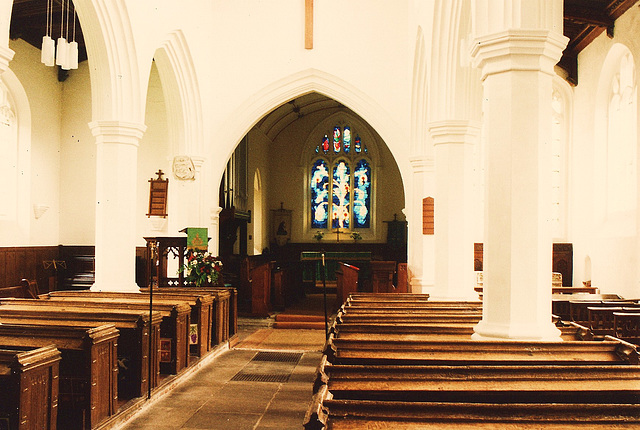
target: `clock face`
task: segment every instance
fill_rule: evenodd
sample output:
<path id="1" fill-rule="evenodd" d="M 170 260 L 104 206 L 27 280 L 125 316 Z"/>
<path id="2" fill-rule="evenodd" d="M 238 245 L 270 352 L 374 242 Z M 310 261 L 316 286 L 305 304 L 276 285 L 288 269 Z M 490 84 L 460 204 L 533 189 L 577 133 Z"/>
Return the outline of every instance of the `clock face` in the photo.
<path id="1" fill-rule="evenodd" d="M 175 156 L 173 162 L 173 172 L 175 177 L 179 180 L 195 180 L 195 167 L 191 158 L 187 156 Z"/>

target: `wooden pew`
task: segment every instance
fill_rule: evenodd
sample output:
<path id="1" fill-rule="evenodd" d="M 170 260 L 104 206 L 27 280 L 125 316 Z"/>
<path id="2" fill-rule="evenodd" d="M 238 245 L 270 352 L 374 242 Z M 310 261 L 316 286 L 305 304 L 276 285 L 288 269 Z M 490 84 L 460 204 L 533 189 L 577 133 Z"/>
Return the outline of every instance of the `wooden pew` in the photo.
<path id="1" fill-rule="evenodd" d="M 392 293 L 396 290 L 393 284 L 393 280 L 396 268 L 396 261 L 379 261 L 371 260 L 372 284 L 372 293 Z"/>
<path id="2" fill-rule="evenodd" d="M 579 364 L 544 366 L 522 364 L 513 366 L 501 365 L 471 365 L 451 366 L 447 365 L 411 366 L 335 365 L 322 361 L 321 368 L 328 378 L 327 387 L 335 399 L 345 399 L 427 402 L 498 403 L 504 402 L 523 403 L 637 403 L 640 398 L 640 367 L 625 365 L 601 365 L 587 366 Z"/>
<path id="3" fill-rule="evenodd" d="M 339 312 L 335 319 L 340 323 L 365 323 L 369 322 L 388 323 L 425 323 L 442 324 L 473 323 L 477 324 L 482 318 L 481 314 L 458 314 L 453 312 L 449 313 L 413 315 L 410 313 L 383 313 L 374 315 L 368 314 L 352 314 Z"/>
<path id="4" fill-rule="evenodd" d="M 16 286 L 0 287 L 0 298 L 10 297 L 25 298 L 36 298 L 38 293 L 36 281 L 30 281 L 26 279 L 22 279 L 20 285 Z"/>
<path id="5" fill-rule="evenodd" d="M 403 324 L 395 323 L 379 324 L 375 323 L 353 324 L 348 323 L 338 324 L 334 323 L 329 331 L 337 338 L 352 339 L 382 340 L 400 338 L 413 341 L 430 340 L 449 340 L 454 341 L 462 339 L 470 339 L 474 332 L 475 323 L 455 324 L 410 323 Z M 573 323 L 568 323 L 559 327 L 562 340 L 594 340 L 591 331 L 586 327 Z"/>
<path id="6" fill-rule="evenodd" d="M 422 340 L 418 341 L 399 339 L 374 340 L 341 338 L 331 334 L 323 352 L 330 362 L 337 364 L 410 364 L 433 365 L 447 364 L 452 365 L 463 365 L 471 363 L 487 365 L 516 365 L 520 364 L 551 365 L 571 364 L 577 362 L 582 365 L 597 364 L 603 362 L 619 362 L 624 356 L 629 363 L 638 364 L 638 352 L 627 343 L 618 341 L 610 336 L 608 341 L 595 342 L 577 341 L 551 342 L 537 341 L 485 341 L 465 339 L 451 340 Z"/>
<path id="7" fill-rule="evenodd" d="M 77 428 L 90 429 L 95 427 L 106 418 L 116 413 L 118 406 L 117 377 L 118 373 L 117 362 L 117 342 L 119 333 L 114 325 L 105 325 L 93 328 L 86 328 L 49 325 L 45 326 L 0 324 L 0 345 L 14 347 L 42 347 L 54 344 L 61 352 L 62 358 L 59 368 L 60 379 L 59 388 L 58 429 Z"/>
<path id="8" fill-rule="evenodd" d="M 349 295 L 349 301 L 375 302 L 396 301 L 425 301 L 429 300 L 429 294 L 405 293 L 357 293 Z"/>
<path id="9" fill-rule="evenodd" d="M 334 399 L 324 385 L 324 389 L 316 394 L 304 420 L 304 429 L 309 430 L 319 430 L 327 428 L 334 430 L 378 429 L 395 430 L 422 430 L 426 428 L 437 430 L 449 430 L 453 428 L 462 430 L 529 429 L 565 429 L 586 428 L 595 430 L 628 429 L 640 429 L 640 406 L 633 404 L 573 404 L 489 403 L 435 402 L 409 402 L 374 400 L 344 399 Z"/>
<path id="10" fill-rule="evenodd" d="M 152 308 L 162 316 L 162 322 L 160 328 L 161 349 L 160 372 L 164 374 L 176 374 L 186 368 L 189 362 L 189 351 L 188 344 L 191 308 L 186 302 L 180 302 L 173 300 L 155 299 Z M 42 307 L 56 308 L 73 312 L 82 309 L 91 309 L 95 311 L 106 309 L 110 311 L 122 309 L 139 311 L 148 313 L 149 308 L 148 303 L 138 299 L 93 297 L 86 294 L 75 296 L 51 296 L 47 299 L 19 299 L 15 298 L 0 300 L 0 308 L 5 305 L 12 305 Z"/>
<path id="11" fill-rule="evenodd" d="M 438 308 L 461 308 L 481 310 L 482 308 L 482 302 L 456 301 L 436 301 L 420 300 L 416 301 L 408 300 L 382 301 L 361 301 L 349 299 L 343 305 L 345 309 L 350 308 L 375 309 L 377 308 L 392 309 L 417 308 L 427 308 L 431 309 Z"/>
<path id="12" fill-rule="evenodd" d="M 34 429 L 55 430 L 57 426 L 59 378 L 59 364 L 61 357 L 60 351 L 52 345 L 38 348 L 0 347 L 0 414 L 0 427 L 13 430 L 29 430 Z"/>
<path id="13" fill-rule="evenodd" d="M 585 301 L 595 303 L 600 303 L 604 301 L 614 301 L 623 300 L 622 297 L 616 294 L 595 294 L 580 293 L 576 294 L 552 294 L 552 313 L 560 318 L 564 320 L 571 320 L 570 302 Z"/>
<path id="14" fill-rule="evenodd" d="M 160 326 L 163 317 L 157 312 L 153 312 L 151 321 L 148 313 L 134 310 L 112 310 L 104 309 L 97 313 L 94 309 L 81 309 L 70 311 L 20 305 L 1 305 L 0 310 L 0 324 L 11 324 L 48 326 L 57 325 L 80 327 L 97 327 L 106 324 L 113 324 L 120 332 L 118 343 L 118 361 L 119 365 L 118 382 L 118 398 L 123 399 L 129 399 L 147 394 L 149 383 L 152 389 L 158 386 L 159 364 Z M 149 341 L 153 356 L 151 362 L 151 377 L 149 381 Z"/>
<path id="15" fill-rule="evenodd" d="M 356 293 L 358 289 L 358 274 L 360 269 L 355 266 L 340 262 L 337 263 L 336 278 L 336 301 L 335 308 L 336 308 L 346 301 L 350 294 Z"/>
<path id="16" fill-rule="evenodd" d="M 640 312 L 632 312 L 625 311 L 621 312 L 613 312 L 614 320 L 615 337 L 635 344 L 640 344 Z"/>
<path id="17" fill-rule="evenodd" d="M 187 303 L 191 308 L 189 338 L 189 347 L 190 351 L 200 357 L 204 356 L 211 348 L 211 339 L 212 333 L 211 329 L 213 314 L 213 309 L 215 297 L 210 294 L 186 293 L 173 293 L 159 292 L 154 289 L 153 301 L 154 305 L 160 301 L 164 303 Z M 82 298 L 88 297 L 95 298 L 118 300 L 122 299 L 129 300 L 136 300 L 140 302 L 148 309 L 149 298 L 149 294 L 144 292 L 94 292 L 86 290 L 67 290 L 63 291 L 55 291 L 38 297 L 41 299 Z"/>
<path id="18" fill-rule="evenodd" d="M 206 287 L 164 287 L 154 290 L 156 292 L 164 292 L 181 293 L 185 292 L 193 294 L 210 294 L 215 298 L 214 305 L 214 316 L 212 319 L 212 347 L 228 341 L 231 345 L 237 340 L 238 328 L 237 318 L 238 314 L 238 297 L 237 290 L 232 287 L 222 287 L 208 286 Z M 141 288 L 141 292 L 148 292 L 148 288 Z"/>

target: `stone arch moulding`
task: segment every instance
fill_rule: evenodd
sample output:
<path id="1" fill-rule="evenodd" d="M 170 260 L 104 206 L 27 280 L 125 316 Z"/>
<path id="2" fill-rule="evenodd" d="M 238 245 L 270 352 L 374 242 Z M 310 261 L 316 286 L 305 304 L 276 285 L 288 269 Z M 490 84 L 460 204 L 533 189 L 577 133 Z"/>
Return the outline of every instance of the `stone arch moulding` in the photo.
<path id="1" fill-rule="evenodd" d="M 22 173 L 18 178 L 17 226 L 23 238 L 22 242 L 30 242 L 30 223 L 31 187 L 31 110 L 27 93 L 19 80 L 12 70 L 8 69 L 2 73 L 1 78 L 10 94 L 16 111 L 16 116 L 18 119 L 18 169 Z"/>
<path id="2" fill-rule="evenodd" d="M 139 61 L 134 43 L 134 39 L 125 0 L 75 0 L 74 5 L 83 28 L 90 70 L 93 121 L 106 120 L 120 120 L 144 124 L 146 87 L 139 71 Z"/>
<path id="3" fill-rule="evenodd" d="M 175 154 L 201 155 L 203 150 L 203 117 L 199 86 L 192 57 L 186 40 L 182 31 L 178 30 L 169 34 L 165 40 L 156 51 L 154 58 L 162 84 L 168 112 L 169 121 L 168 126 L 172 149 Z"/>
<path id="4" fill-rule="evenodd" d="M 224 157 L 216 157 L 219 161 L 217 182 L 221 180 L 224 165 L 233 152 L 238 143 L 258 121 L 263 116 L 274 108 L 281 105 L 298 96 L 313 92 L 317 92 L 338 101 L 352 110 L 376 131 L 389 148 L 398 166 L 404 185 L 411 176 L 411 170 L 405 148 L 407 140 L 406 133 L 379 104 L 351 84 L 318 69 L 307 69 L 279 80 L 255 94 L 231 114 L 224 122 L 225 128 L 219 131 L 219 141 L 224 142 L 227 147 L 223 149 Z M 208 153 L 207 158 L 211 159 L 212 154 Z"/>

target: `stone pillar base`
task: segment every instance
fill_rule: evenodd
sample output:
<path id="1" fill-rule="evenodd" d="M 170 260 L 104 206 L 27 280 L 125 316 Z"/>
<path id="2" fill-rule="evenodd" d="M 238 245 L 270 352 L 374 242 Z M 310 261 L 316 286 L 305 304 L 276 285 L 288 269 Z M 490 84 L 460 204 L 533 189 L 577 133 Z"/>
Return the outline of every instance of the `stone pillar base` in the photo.
<path id="1" fill-rule="evenodd" d="M 561 331 L 552 323 L 538 325 L 525 323 L 521 324 L 516 324 L 512 323 L 506 324 L 498 324 L 482 321 L 473 328 L 475 332 L 472 336 L 472 340 L 533 340 L 557 342 L 562 341 L 561 337 Z"/>

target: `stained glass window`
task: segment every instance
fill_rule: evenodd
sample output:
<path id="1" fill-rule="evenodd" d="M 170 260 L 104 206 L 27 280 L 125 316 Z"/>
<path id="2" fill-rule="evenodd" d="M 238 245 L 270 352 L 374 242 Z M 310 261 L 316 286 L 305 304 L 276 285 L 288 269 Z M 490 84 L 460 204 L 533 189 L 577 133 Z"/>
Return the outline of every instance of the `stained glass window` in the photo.
<path id="1" fill-rule="evenodd" d="M 359 136 L 356 136 L 354 145 L 354 149 L 356 153 L 360 153 L 362 150 L 361 140 Z"/>
<path id="2" fill-rule="evenodd" d="M 328 208 L 329 200 L 328 196 L 329 188 L 329 176 L 326 162 L 319 158 L 313 165 L 311 172 L 311 222 L 312 228 L 328 228 Z"/>
<path id="3" fill-rule="evenodd" d="M 341 128 L 337 126 L 335 126 L 333 132 L 333 145 L 334 151 L 335 153 L 339 153 L 341 149 Z"/>
<path id="4" fill-rule="evenodd" d="M 350 178 L 351 180 L 349 165 L 344 161 L 339 161 L 337 165 L 333 169 L 333 176 L 332 199 L 333 204 L 332 209 L 332 228 L 349 228 L 350 214 Z"/>
<path id="5" fill-rule="evenodd" d="M 363 159 L 358 161 L 355 167 L 354 176 L 353 216 L 355 228 L 366 228 L 370 227 L 370 210 L 371 188 L 371 169 L 368 162 Z"/>
<path id="6" fill-rule="evenodd" d="M 349 126 L 345 126 L 343 132 L 343 149 L 346 154 L 348 154 L 350 150 L 351 142 L 351 131 Z"/>
<path id="7" fill-rule="evenodd" d="M 325 135 L 322 141 L 322 148 L 323 152 L 327 153 L 329 150 L 329 139 L 327 135 Z"/>
<path id="8" fill-rule="evenodd" d="M 366 229 L 371 227 L 372 194 L 372 171 L 371 160 L 363 158 L 368 154 L 366 145 L 357 133 L 353 132 L 351 126 L 347 125 L 341 126 L 336 125 L 325 134 L 320 144 L 316 145 L 314 154 L 322 154 L 322 158 L 314 158 L 311 170 L 310 199 L 311 229 L 339 229 L 343 230 L 360 229 Z"/>

